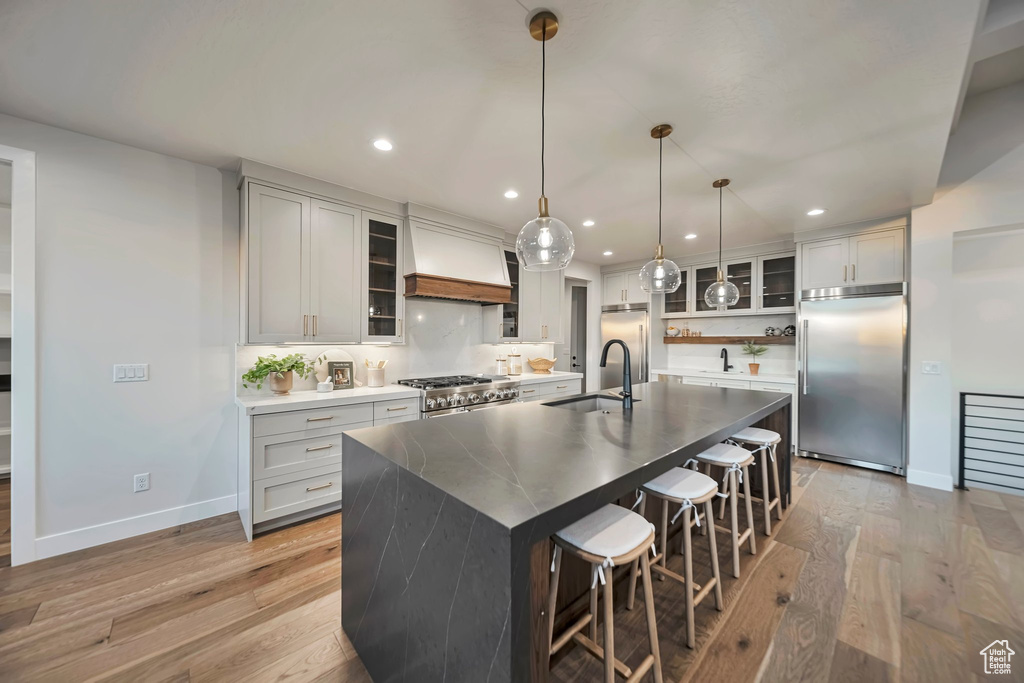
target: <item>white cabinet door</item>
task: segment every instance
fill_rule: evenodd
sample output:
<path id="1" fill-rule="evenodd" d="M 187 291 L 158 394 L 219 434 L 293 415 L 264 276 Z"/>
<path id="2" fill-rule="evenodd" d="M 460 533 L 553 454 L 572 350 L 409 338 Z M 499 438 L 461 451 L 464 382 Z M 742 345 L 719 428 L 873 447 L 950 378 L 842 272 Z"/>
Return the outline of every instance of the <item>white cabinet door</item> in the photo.
<path id="1" fill-rule="evenodd" d="M 312 202 L 310 290 L 311 294 L 309 334 L 312 341 L 335 343 L 358 342 L 360 338 L 361 227 L 358 210 L 314 198 Z"/>
<path id="2" fill-rule="evenodd" d="M 626 286 L 625 275 L 621 273 L 605 274 L 603 280 L 603 305 L 613 305 L 625 303 L 626 299 Z"/>
<path id="3" fill-rule="evenodd" d="M 801 248 L 801 289 L 813 289 L 849 285 L 849 238 L 838 239 L 817 241 L 804 243 Z"/>
<path id="4" fill-rule="evenodd" d="M 750 383 L 747 381 L 725 380 L 719 379 L 714 381 L 714 386 L 721 388 L 750 389 Z"/>
<path id="5" fill-rule="evenodd" d="M 795 251 L 771 256 L 760 256 L 757 260 L 757 307 L 760 312 L 771 313 L 780 313 L 795 312 Z"/>
<path id="6" fill-rule="evenodd" d="M 308 316 L 310 299 L 309 269 L 310 249 L 310 199 L 301 195 L 251 183 L 248 187 L 248 284 L 247 301 L 248 343 L 306 342 L 310 333 Z"/>
<path id="7" fill-rule="evenodd" d="M 541 327 L 542 340 L 546 343 L 562 344 L 564 339 L 563 330 L 563 306 L 565 297 L 564 270 L 541 272 Z"/>
<path id="8" fill-rule="evenodd" d="M 362 211 L 362 276 L 361 289 L 362 295 L 359 315 L 363 342 L 404 343 L 404 221 Z"/>
<path id="9" fill-rule="evenodd" d="M 543 330 L 542 309 L 543 293 L 542 272 L 521 269 L 519 289 L 520 295 L 520 339 L 525 342 L 542 342 Z"/>
<path id="10" fill-rule="evenodd" d="M 896 229 L 850 237 L 850 284 L 863 285 L 882 283 L 899 282 L 904 281 L 904 229 Z"/>
<path id="11" fill-rule="evenodd" d="M 643 304 L 648 303 L 649 294 L 642 289 L 639 274 L 639 270 L 623 274 L 626 293 L 626 298 L 625 303 L 634 304 Z"/>

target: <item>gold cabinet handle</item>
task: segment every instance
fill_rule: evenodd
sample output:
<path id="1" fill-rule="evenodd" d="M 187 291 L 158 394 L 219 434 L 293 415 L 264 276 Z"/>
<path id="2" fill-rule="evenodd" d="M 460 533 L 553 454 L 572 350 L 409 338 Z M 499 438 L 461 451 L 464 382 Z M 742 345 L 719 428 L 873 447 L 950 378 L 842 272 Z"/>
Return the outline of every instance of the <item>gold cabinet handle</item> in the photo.
<path id="1" fill-rule="evenodd" d="M 391 412 L 392 411 L 398 411 L 405 410 L 409 407 L 407 406 L 403 406 L 399 407 L 395 407 L 387 408 L 387 411 Z"/>
<path id="2" fill-rule="evenodd" d="M 303 336 L 307 336 L 308 334 L 308 315 L 304 314 L 303 317 Z"/>
<path id="3" fill-rule="evenodd" d="M 522 394 L 526 394 L 533 393 L 537 390 L 524 390 L 520 392 Z"/>
<path id="4" fill-rule="evenodd" d="M 846 282 L 847 280 L 847 276 L 848 268 L 845 264 L 843 273 L 844 271 L 843 281 Z"/>
<path id="5" fill-rule="evenodd" d="M 310 452 L 330 449 L 333 448 L 333 444 L 329 443 L 328 444 L 320 446 L 306 448 L 306 452 Z"/>
<path id="6" fill-rule="evenodd" d="M 318 327 L 317 322 L 318 316 L 314 314 L 312 317 L 312 323 L 313 337 L 317 336 L 318 332 Z"/>
<path id="7" fill-rule="evenodd" d="M 307 422 L 329 421 L 333 419 L 333 416 L 323 416 L 325 417 L 307 418 Z"/>
<path id="8" fill-rule="evenodd" d="M 568 385 L 560 385 L 556 386 L 556 389 L 563 389 L 568 388 Z"/>
<path id="9" fill-rule="evenodd" d="M 403 336 L 403 321 L 402 319 L 398 319 L 398 332 L 397 336 L 399 336 L 399 337 Z"/>
<path id="10" fill-rule="evenodd" d="M 852 264 L 851 267 L 851 280 L 855 282 L 856 280 L 856 264 Z"/>
<path id="11" fill-rule="evenodd" d="M 307 487 L 306 490 L 308 492 L 329 488 L 333 486 L 333 482 L 329 482 L 325 484 L 313 487 Z"/>

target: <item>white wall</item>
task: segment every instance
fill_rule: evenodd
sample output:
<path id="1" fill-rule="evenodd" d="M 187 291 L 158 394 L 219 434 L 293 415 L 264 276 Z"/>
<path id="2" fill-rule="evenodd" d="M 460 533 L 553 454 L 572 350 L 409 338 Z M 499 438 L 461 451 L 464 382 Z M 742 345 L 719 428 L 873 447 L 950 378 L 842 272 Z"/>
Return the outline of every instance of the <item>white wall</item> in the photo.
<path id="1" fill-rule="evenodd" d="M 1024 83 L 982 94 L 966 102 L 956 133 L 950 138 L 935 202 L 912 212 L 910 238 L 911 259 L 909 448 L 908 481 L 946 489 L 951 488 L 956 461 L 957 399 L 958 382 L 953 378 L 957 368 L 966 361 L 958 356 L 966 352 L 955 338 L 958 281 L 954 277 L 954 234 L 968 231 L 1013 226 L 1024 221 Z M 993 344 L 987 356 L 991 362 L 1001 361 L 1008 378 L 1021 387 L 1020 365 L 998 348 L 999 343 L 1014 347 L 1024 333 L 1019 326 L 1015 335 L 1006 336 L 1005 326 L 1012 323 L 1010 311 L 974 319 L 972 334 Z M 940 361 L 943 374 L 923 375 L 920 371 L 922 361 Z M 987 387 L 973 386 L 972 391 L 985 391 Z M 989 383 L 979 374 L 977 384 Z"/>
<path id="2" fill-rule="evenodd" d="M 37 152 L 37 318 L 39 366 L 37 526 L 37 554 L 43 557 L 235 509 L 235 411 L 233 407 L 233 346 L 237 332 L 238 202 L 233 180 L 215 169 L 0 114 L 0 143 Z M 112 384 L 113 363 L 150 363 L 150 382 Z M 147 472 L 151 475 L 151 491 L 132 494 L 132 475 Z"/>

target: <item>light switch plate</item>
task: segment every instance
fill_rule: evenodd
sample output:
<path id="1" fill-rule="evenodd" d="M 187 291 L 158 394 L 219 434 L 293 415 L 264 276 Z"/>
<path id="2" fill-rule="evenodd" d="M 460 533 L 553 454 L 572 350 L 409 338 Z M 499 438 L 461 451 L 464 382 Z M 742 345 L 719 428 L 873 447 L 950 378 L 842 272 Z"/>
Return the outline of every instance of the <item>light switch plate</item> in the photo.
<path id="1" fill-rule="evenodd" d="M 149 377 L 149 369 L 148 364 L 115 364 L 113 367 L 113 380 L 115 383 L 122 382 L 133 382 L 148 381 Z"/>
<path id="2" fill-rule="evenodd" d="M 921 370 L 922 374 L 939 375 L 941 374 L 941 363 L 936 361 L 923 361 Z"/>

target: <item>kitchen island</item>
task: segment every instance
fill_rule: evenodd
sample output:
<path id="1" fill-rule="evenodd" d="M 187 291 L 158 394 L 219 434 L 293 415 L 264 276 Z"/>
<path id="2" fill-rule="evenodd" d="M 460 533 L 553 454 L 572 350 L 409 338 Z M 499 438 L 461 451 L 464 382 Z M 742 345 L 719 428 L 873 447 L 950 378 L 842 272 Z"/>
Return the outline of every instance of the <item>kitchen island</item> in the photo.
<path id="1" fill-rule="evenodd" d="M 547 597 L 551 534 L 608 503 L 624 498 L 641 485 L 745 427 L 759 424 L 784 434 L 780 449 L 784 500 L 788 491 L 790 396 L 766 392 L 658 383 L 635 385 L 633 409 L 582 412 L 567 405 L 531 403 L 345 433 L 343 447 L 342 624 L 374 681 L 545 681 L 547 674 Z"/>

